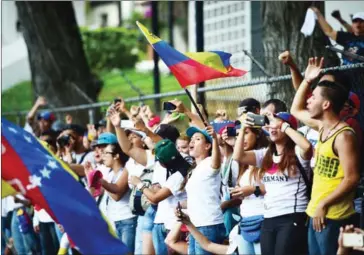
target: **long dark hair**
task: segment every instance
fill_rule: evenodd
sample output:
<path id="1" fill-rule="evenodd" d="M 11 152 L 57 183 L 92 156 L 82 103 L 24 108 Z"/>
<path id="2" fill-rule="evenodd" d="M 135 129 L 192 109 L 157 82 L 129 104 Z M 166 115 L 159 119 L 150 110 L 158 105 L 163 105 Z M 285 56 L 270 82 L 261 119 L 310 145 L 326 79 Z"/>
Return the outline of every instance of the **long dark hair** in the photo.
<path id="1" fill-rule="evenodd" d="M 124 153 L 121 148 L 119 144 L 110 144 L 110 147 L 112 151 L 115 155 L 117 154 L 119 155 L 119 159 L 123 167 L 124 167 L 126 163 L 129 159 L 129 156 Z"/>
<path id="2" fill-rule="evenodd" d="M 283 172 L 286 169 L 288 169 L 288 175 L 291 176 L 295 176 L 296 174 L 296 166 L 297 164 L 296 159 L 295 148 L 295 144 L 292 139 L 287 136 L 287 140 L 282 153 L 280 162 L 278 163 L 278 167 L 279 171 Z M 276 147 L 274 142 L 270 142 L 268 146 L 268 149 L 263 159 L 262 166 L 262 174 L 263 174 L 269 169 L 273 166 L 274 162 L 273 161 L 273 155 L 278 153 L 277 152 Z"/>
<path id="3" fill-rule="evenodd" d="M 269 142 L 267 138 L 262 129 L 253 128 L 249 128 L 250 131 L 253 132 L 256 136 L 256 143 L 253 149 L 257 150 L 258 149 L 264 148 L 268 146 Z M 256 181 L 262 177 L 262 173 L 259 168 L 255 167 L 253 167 L 251 173 L 250 171 L 249 179 L 250 183 L 252 182 L 253 178 L 253 176 Z M 243 165 L 239 170 L 239 174 L 238 179 L 239 181 L 241 177 L 244 173 L 249 167 L 249 165 Z"/>

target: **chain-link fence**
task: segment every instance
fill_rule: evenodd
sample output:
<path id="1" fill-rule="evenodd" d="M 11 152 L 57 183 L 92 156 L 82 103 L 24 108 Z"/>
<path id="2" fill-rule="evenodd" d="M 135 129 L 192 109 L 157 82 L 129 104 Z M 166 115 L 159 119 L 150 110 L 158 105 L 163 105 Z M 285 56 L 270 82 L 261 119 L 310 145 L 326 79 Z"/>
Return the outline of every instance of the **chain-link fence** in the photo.
<path id="1" fill-rule="evenodd" d="M 272 98 L 283 99 L 286 104 L 290 106 L 292 102 L 294 93 L 287 91 L 292 90 L 291 79 L 291 75 L 285 75 L 250 79 L 246 77 L 217 79 L 208 82 L 204 88 L 199 88 L 196 93 L 205 93 L 206 99 L 206 108 L 211 120 L 217 109 L 226 109 L 230 119 L 236 118 L 236 109 L 240 101 L 248 97 L 252 97 L 263 103 L 265 101 Z M 364 62 L 359 64 L 333 67 L 325 69 L 323 71 L 333 70 L 345 73 L 348 78 L 348 84 L 351 84 L 352 89 L 364 103 Z M 75 111 L 82 110 L 89 115 L 89 119 L 90 123 L 95 123 L 95 111 L 104 111 L 113 102 L 100 102 L 97 103 L 73 106 L 49 109 L 59 116 Z M 153 108 L 154 103 L 154 99 L 159 98 L 163 101 L 167 101 L 174 98 L 180 99 L 188 104 L 188 99 L 183 89 L 177 91 L 158 94 L 147 95 L 139 97 L 125 98 L 125 101 L 130 104 L 136 104 L 143 102 Z M 20 124 L 24 123 L 25 116 L 29 111 L 23 111 L 19 112 L 7 112 L 1 114 Z M 364 130 L 364 104 L 362 102 L 359 116 L 359 120 Z M 282 85 L 282 82 L 287 83 Z"/>

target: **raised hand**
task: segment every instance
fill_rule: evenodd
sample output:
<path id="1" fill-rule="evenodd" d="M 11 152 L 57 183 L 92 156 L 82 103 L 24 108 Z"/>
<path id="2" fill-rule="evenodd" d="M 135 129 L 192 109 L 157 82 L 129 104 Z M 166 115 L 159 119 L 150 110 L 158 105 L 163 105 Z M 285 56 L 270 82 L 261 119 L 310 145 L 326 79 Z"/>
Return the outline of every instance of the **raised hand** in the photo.
<path id="1" fill-rule="evenodd" d="M 279 60 L 285 65 L 291 65 L 293 62 L 293 60 L 291 56 L 289 51 L 286 51 L 282 53 L 279 56 Z"/>
<path id="2" fill-rule="evenodd" d="M 320 76 L 321 71 L 322 73 L 322 68 L 324 63 L 324 59 L 323 57 L 320 59 L 317 57 L 313 58 L 309 58 L 308 65 L 305 72 L 305 77 L 306 81 L 310 83 Z"/>
<path id="3" fill-rule="evenodd" d="M 69 114 L 68 113 L 65 117 L 65 120 L 66 124 L 72 124 L 73 120 L 72 116 Z"/>
<path id="4" fill-rule="evenodd" d="M 182 102 L 182 101 L 175 99 L 171 101 L 170 102 L 176 106 L 176 110 L 175 108 L 174 112 L 185 113 L 186 109 L 186 108 Z"/>
<path id="5" fill-rule="evenodd" d="M 112 108 L 110 108 L 108 112 L 109 113 L 108 117 L 113 125 L 115 127 L 119 127 L 120 125 L 121 119 L 119 113 L 116 109 Z"/>
<path id="6" fill-rule="evenodd" d="M 41 96 L 39 96 L 36 101 L 36 105 L 40 106 L 44 106 L 47 105 L 47 101 L 45 97 Z"/>
<path id="7" fill-rule="evenodd" d="M 221 137 L 225 143 L 231 146 L 232 147 L 236 146 L 235 145 L 236 139 L 236 137 L 228 136 L 227 132 L 227 128 L 225 128 L 222 133 Z"/>
<path id="8" fill-rule="evenodd" d="M 130 109 L 130 112 L 133 117 L 135 117 L 139 114 L 140 108 L 141 107 L 137 106 L 133 105 Z"/>
<path id="9" fill-rule="evenodd" d="M 205 128 L 205 129 L 208 134 L 214 139 L 218 138 L 217 137 L 216 133 L 212 126 L 210 125 Z"/>

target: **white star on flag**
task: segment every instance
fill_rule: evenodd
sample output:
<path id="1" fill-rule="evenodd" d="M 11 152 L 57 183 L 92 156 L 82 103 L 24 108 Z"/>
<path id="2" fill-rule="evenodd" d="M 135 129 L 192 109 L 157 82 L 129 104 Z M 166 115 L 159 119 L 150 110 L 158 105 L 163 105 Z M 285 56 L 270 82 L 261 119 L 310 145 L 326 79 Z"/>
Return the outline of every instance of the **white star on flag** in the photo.
<path id="1" fill-rule="evenodd" d="M 27 185 L 27 190 L 29 190 L 38 187 L 36 186 L 40 187 L 42 186 L 41 181 L 42 178 L 37 176 L 38 175 L 31 175 L 30 177 L 29 175 L 29 180 L 31 184 L 29 185 Z"/>
<path id="2" fill-rule="evenodd" d="M 32 143 L 32 141 L 31 137 L 24 135 L 25 140 L 29 143 Z"/>
<path id="3" fill-rule="evenodd" d="M 47 166 L 48 166 L 53 169 L 57 168 L 57 163 L 55 161 L 51 160 L 49 160 L 47 164 Z"/>
<path id="4" fill-rule="evenodd" d="M 40 172 L 44 178 L 46 178 L 50 179 L 50 175 L 51 171 L 49 171 L 45 166 Z"/>
<path id="5" fill-rule="evenodd" d="M 16 134 L 19 132 L 15 129 L 11 127 L 9 127 L 8 130 Z"/>

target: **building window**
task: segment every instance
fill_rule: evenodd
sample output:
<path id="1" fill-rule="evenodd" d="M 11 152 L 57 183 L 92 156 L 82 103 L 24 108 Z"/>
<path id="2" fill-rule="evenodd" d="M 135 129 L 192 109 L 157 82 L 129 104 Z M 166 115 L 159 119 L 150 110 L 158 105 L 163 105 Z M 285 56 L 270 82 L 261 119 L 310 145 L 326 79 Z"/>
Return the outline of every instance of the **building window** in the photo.
<path id="1" fill-rule="evenodd" d="M 102 14 L 101 15 L 101 27 L 107 27 L 108 25 L 108 14 L 104 13 Z"/>

